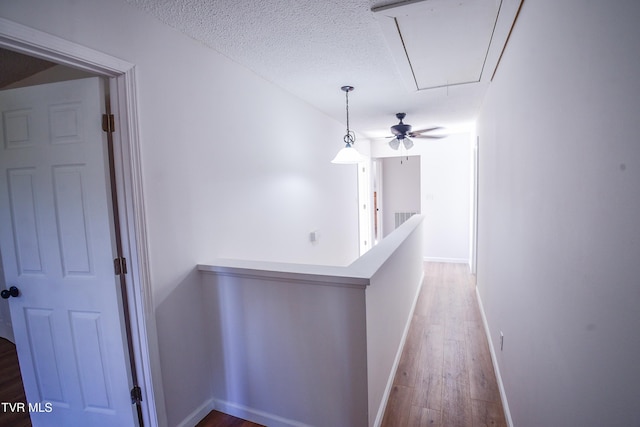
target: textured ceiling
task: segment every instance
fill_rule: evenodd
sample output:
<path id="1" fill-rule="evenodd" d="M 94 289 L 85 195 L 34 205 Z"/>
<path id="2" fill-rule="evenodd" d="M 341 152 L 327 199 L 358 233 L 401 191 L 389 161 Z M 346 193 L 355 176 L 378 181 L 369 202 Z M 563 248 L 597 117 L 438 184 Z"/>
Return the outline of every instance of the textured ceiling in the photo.
<path id="1" fill-rule="evenodd" d="M 167 24 L 198 40 L 340 121 L 345 123 L 344 94 L 339 87 L 351 84 L 356 89 L 349 95 L 351 127 L 358 133 L 368 137 L 379 137 L 389 135 L 389 126 L 396 124 L 395 112 L 407 112 L 406 122 L 418 128 L 440 125 L 448 126 L 473 120 L 479 108 L 487 83 L 446 87 L 421 91 L 410 90 L 403 82 L 398 67 L 372 8 L 378 8 L 392 2 L 363 0 L 126 0 Z"/>

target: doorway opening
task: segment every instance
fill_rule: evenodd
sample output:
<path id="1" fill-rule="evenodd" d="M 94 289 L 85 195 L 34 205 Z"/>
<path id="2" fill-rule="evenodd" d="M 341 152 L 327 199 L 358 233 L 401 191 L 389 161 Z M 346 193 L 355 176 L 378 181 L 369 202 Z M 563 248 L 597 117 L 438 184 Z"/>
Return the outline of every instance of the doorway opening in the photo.
<path id="1" fill-rule="evenodd" d="M 379 166 L 380 174 L 380 188 L 382 196 L 380 202 L 382 237 L 386 237 L 397 228 L 412 215 L 421 213 L 421 159 L 419 155 L 414 156 L 392 157 L 379 158 Z"/>
<path id="2" fill-rule="evenodd" d="M 140 427 L 144 425 L 140 401 L 131 399 L 129 392 L 139 386 L 131 342 L 124 273 L 114 271 L 112 260 L 120 257 L 121 245 L 115 189 L 113 184 L 112 149 L 110 133 L 100 128 L 101 117 L 109 108 L 105 82 L 99 76 L 33 85 L 29 82 L 0 91 L 0 109 L 2 113 L 2 140 L 0 160 L 0 243 L 5 281 L 11 291 L 2 291 L 2 298 L 10 307 L 12 329 L 21 368 L 21 372 L 31 420 L 34 425 L 76 423 L 133 425 L 131 402 Z M 30 78 L 49 73 L 45 70 Z"/>
<path id="3" fill-rule="evenodd" d="M 107 79 L 112 104 L 116 114 L 116 130 L 113 135 L 117 142 L 114 146 L 114 167 L 117 198 L 123 208 L 118 214 L 123 225 L 122 233 L 123 253 L 128 265 L 128 281 L 130 285 L 127 289 L 128 303 L 125 309 L 131 314 L 131 325 L 133 356 L 137 363 L 135 370 L 138 377 L 143 397 L 141 407 L 144 426 L 158 426 L 158 417 L 166 418 L 163 405 L 162 389 L 155 384 L 160 384 L 160 378 L 153 378 L 159 364 L 156 337 L 147 331 L 155 331 L 155 320 L 151 315 L 150 282 L 147 268 L 147 252 L 141 180 L 135 99 L 134 66 L 124 61 L 13 22 L 0 18 L 0 47 L 69 67 L 77 71 L 92 73 Z"/>

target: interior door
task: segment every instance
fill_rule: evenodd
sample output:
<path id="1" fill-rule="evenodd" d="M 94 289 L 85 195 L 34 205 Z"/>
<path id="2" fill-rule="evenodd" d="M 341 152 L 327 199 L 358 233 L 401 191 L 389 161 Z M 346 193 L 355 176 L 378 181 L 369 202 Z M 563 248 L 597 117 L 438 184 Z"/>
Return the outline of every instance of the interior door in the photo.
<path id="1" fill-rule="evenodd" d="M 15 338 L 27 399 L 26 410 L 30 410 L 33 426 L 127 426 L 135 424 L 130 396 L 128 363 L 121 318 L 119 295 L 113 264 L 114 250 L 105 136 L 101 128 L 101 115 L 104 109 L 104 88 L 98 77 L 92 78 L 0 91 L 0 110 L 2 125 L 0 145 L 0 245 L 7 288 L 14 286 L 18 291 L 4 293 L 3 297 L 8 297 Z"/>

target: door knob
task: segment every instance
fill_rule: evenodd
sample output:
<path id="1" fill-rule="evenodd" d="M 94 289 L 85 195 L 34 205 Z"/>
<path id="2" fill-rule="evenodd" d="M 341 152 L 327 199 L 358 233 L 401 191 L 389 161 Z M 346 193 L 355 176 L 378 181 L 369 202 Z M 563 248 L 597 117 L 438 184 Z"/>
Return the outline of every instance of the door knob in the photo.
<path id="1" fill-rule="evenodd" d="M 19 289 L 15 286 L 11 286 L 7 291 L 7 289 L 0 291 L 0 295 L 3 299 L 7 299 L 11 297 L 17 297 L 21 294 L 20 293 Z"/>

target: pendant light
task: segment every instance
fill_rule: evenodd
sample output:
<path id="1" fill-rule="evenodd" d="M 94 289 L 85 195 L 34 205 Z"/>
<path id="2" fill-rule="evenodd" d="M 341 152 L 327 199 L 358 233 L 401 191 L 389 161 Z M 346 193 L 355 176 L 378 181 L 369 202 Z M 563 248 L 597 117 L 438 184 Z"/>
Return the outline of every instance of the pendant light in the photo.
<path id="1" fill-rule="evenodd" d="M 355 133 L 349 129 L 349 118 L 348 97 L 348 93 L 355 88 L 351 86 L 342 86 L 341 89 L 345 92 L 346 102 L 346 110 L 347 126 L 346 133 L 343 139 L 345 143 L 345 147 L 340 150 L 331 162 L 335 164 L 356 164 L 363 161 L 363 156 L 352 146 L 355 142 Z"/>

